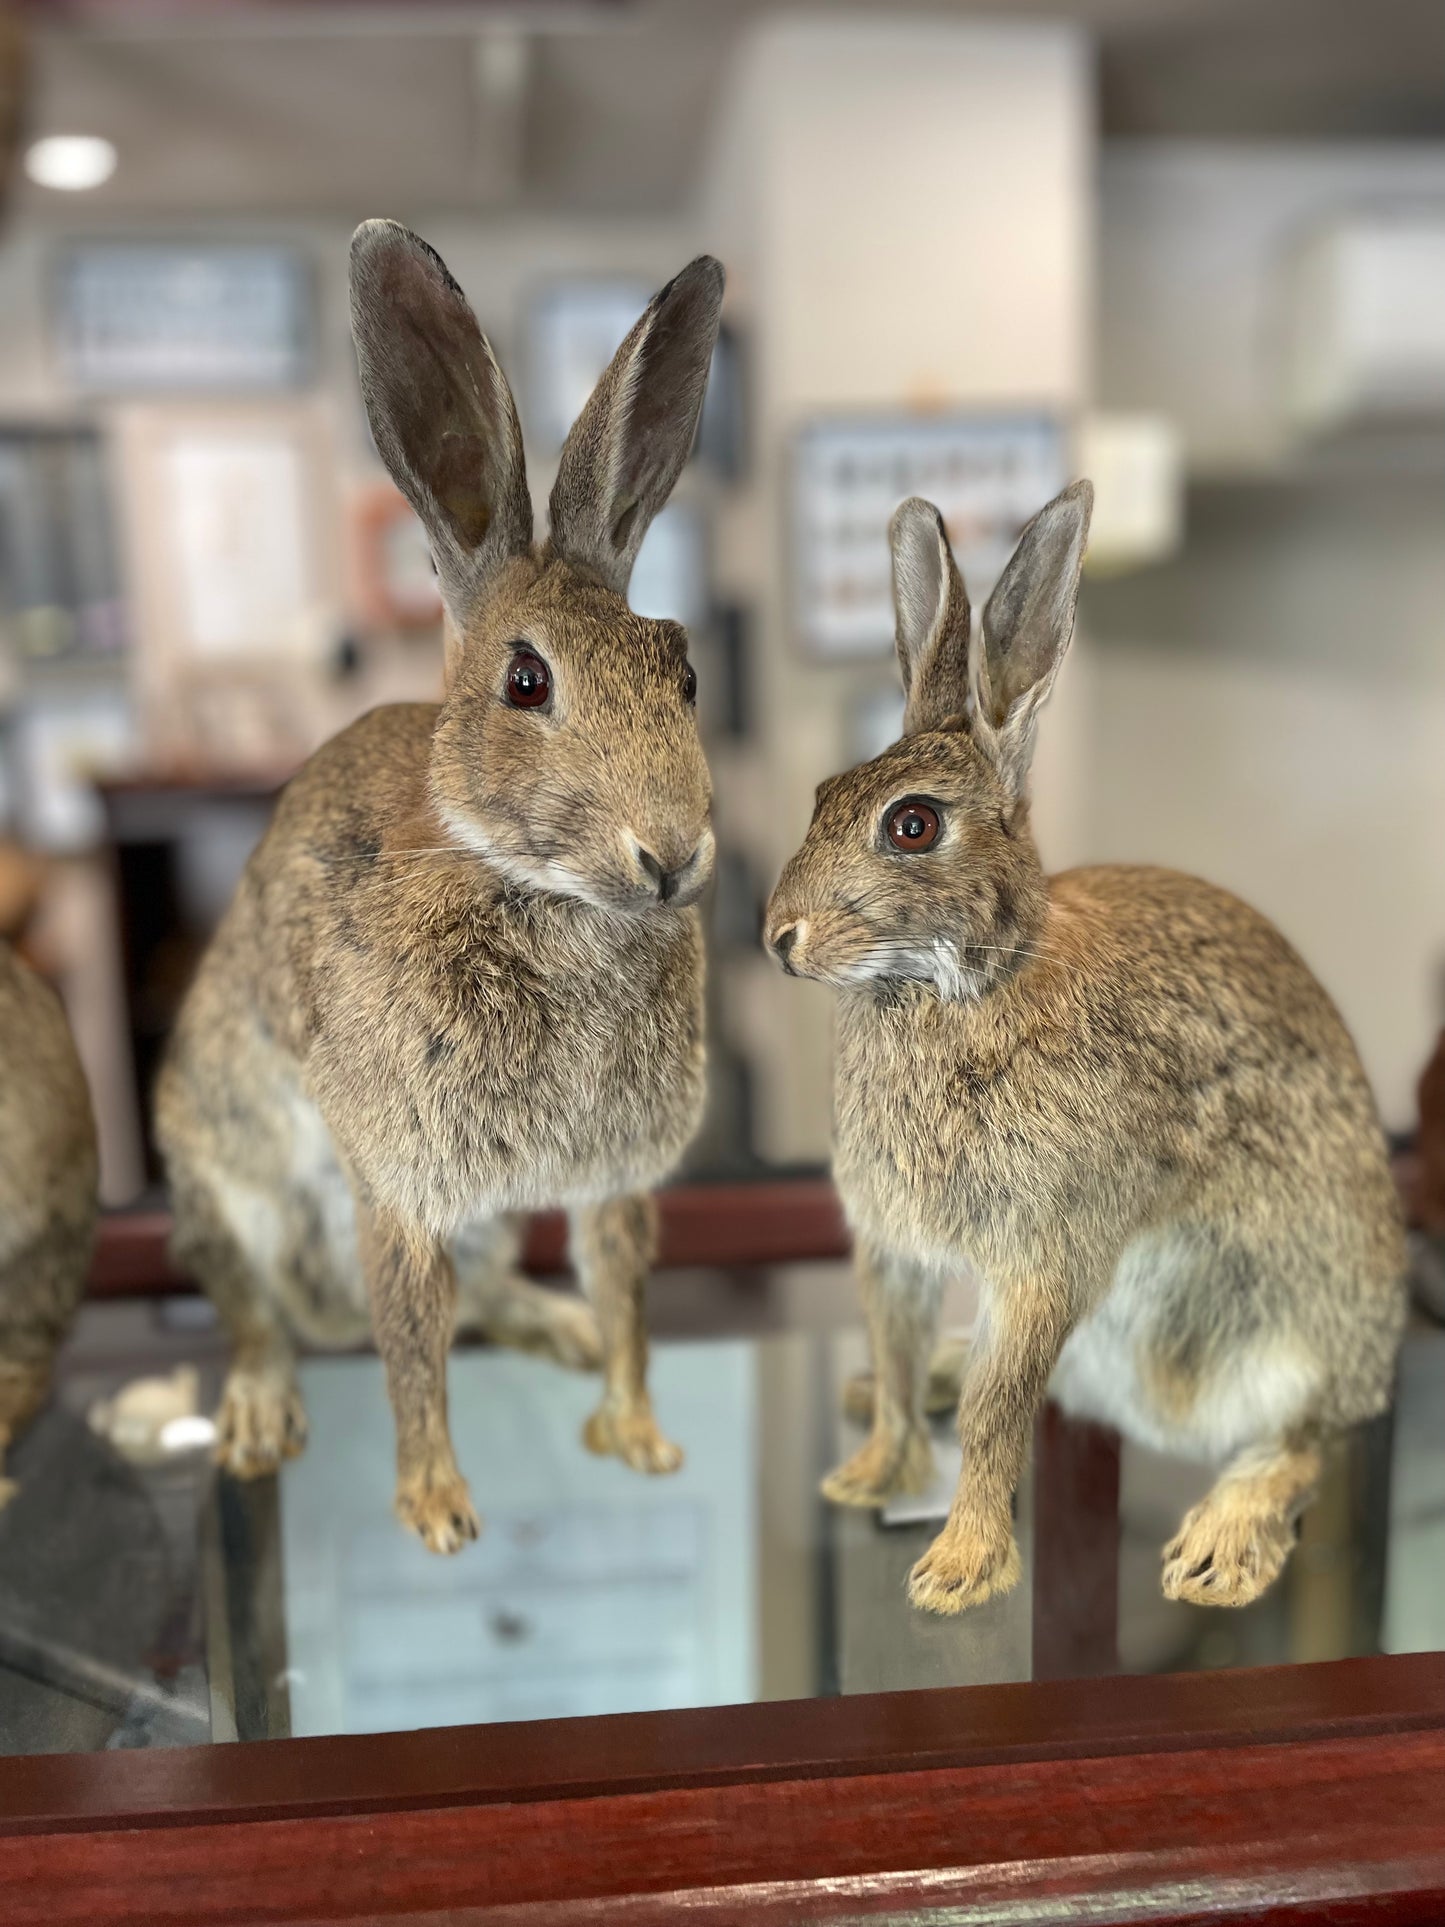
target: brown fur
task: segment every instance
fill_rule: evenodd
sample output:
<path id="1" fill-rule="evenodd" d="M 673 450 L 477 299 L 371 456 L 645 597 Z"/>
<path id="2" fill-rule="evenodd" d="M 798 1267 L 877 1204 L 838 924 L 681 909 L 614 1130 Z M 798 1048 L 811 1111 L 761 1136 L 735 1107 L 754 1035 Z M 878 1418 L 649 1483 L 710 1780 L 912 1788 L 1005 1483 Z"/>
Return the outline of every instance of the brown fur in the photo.
<path id="1" fill-rule="evenodd" d="M 365 224 L 352 250 L 356 341 L 376 442 L 430 532 L 447 611 L 448 683 L 444 702 L 373 711 L 320 750 L 286 791 L 185 1004 L 159 1088 L 158 1120 L 175 1194 L 177 1252 L 215 1299 L 236 1351 L 221 1415 L 221 1459 L 239 1474 L 267 1471 L 305 1439 L 292 1362 L 293 1335 L 352 1342 L 370 1326 L 385 1362 L 398 1433 L 398 1513 L 435 1550 L 453 1550 L 478 1529 L 447 1435 L 444 1362 L 457 1321 L 574 1365 L 605 1361 L 606 1390 L 586 1441 L 651 1472 L 681 1462 L 654 1423 L 646 1392 L 642 1297 L 652 1233 L 643 1193 L 671 1170 L 697 1126 L 704 1092 L 703 951 L 695 902 L 711 871 L 710 784 L 685 686 L 686 637 L 676 624 L 639 619 L 622 598 L 634 553 L 690 448 L 717 319 L 721 270 L 701 260 L 660 293 L 616 356 L 561 457 L 548 543 L 536 548 L 511 393 L 460 292 L 426 245 L 388 223 Z M 515 1240 L 506 1214 L 556 1204 L 570 1209 L 580 1269 L 597 1316 L 511 1276 Z M 508 706 L 505 675 L 519 643 L 550 665 L 553 695 L 547 711 Z"/>
<path id="2" fill-rule="evenodd" d="M 935 510 L 907 503 L 892 530 L 910 733 L 876 760 L 824 785 L 806 842 L 786 867 L 768 909 L 767 939 L 789 970 L 838 985 L 835 1175 L 857 1234 L 874 1357 L 873 1437 L 824 1487 L 832 1496 L 874 1505 L 923 1476 L 921 1391 L 944 1278 L 967 1267 L 982 1279 L 981 1324 L 963 1373 L 959 1415 L 965 1467 L 949 1523 L 910 1579 L 914 1603 L 953 1613 L 1015 1583 L 1019 1569 L 1009 1510 L 1044 1393 L 1166 1449 L 1228 1461 L 1223 1477 L 1165 1554 L 1170 1595 L 1238 1605 L 1257 1595 L 1279 1571 L 1315 1474 L 1319 1439 L 1386 1406 L 1403 1318 L 1404 1253 L 1397 1205 L 1375 1109 L 1350 1038 L 1327 996 L 1277 930 L 1223 890 L 1164 870 L 1112 866 L 1045 878 L 1028 825 L 1026 780 L 1037 710 L 1069 639 L 1089 503 L 1076 488 L 1031 524 L 976 633 Z M 892 805 L 904 795 L 932 800 L 944 826 L 931 850 L 899 854 L 881 833 Z"/>
<path id="3" fill-rule="evenodd" d="M 97 1203 L 97 1144 L 88 1091 L 64 1014 L 54 994 L 0 941 L 0 1251 L 0 1507 L 14 1494 L 14 1483 L 4 1476 L 4 1453 L 43 1402 L 49 1386 L 53 1360 L 84 1289 Z"/>

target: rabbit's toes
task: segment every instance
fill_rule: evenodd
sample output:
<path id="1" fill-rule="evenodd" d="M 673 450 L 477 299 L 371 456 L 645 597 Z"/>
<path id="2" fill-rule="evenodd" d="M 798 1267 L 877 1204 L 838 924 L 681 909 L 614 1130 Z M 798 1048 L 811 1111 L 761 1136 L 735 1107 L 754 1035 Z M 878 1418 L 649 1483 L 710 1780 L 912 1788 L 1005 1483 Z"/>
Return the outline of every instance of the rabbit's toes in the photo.
<path id="1" fill-rule="evenodd" d="M 440 1554 L 452 1554 L 480 1536 L 481 1524 L 464 1479 L 454 1467 L 441 1467 L 398 1478 L 394 1511 L 402 1524 L 419 1536 L 428 1550 Z"/>
<path id="2" fill-rule="evenodd" d="M 491 1341 L 576 1371 L 596 1371 L 602 1364 L 602 1342 L 595 1315 L 588 1303 L 562 1292 L 517 1281 L 520 1288 L 487 1313 L 482 1329 Z"/>
<path id="3" fill-rule="evenodd" d="M 1179 1533 L 1164 1549 L 1162 1587 L 1165 1597 L 1199 1604 L 1236 1607 L 1250 1604 L 1270 1586 L 1281 1571 L 1293 1544 L 1293 1522 L 1289 1516 L 1240 1507 L 1225 1494 L 1211 1494 L 1188 1512 Z"/>
<path id="4" fill-rule="evenodd" d="M 275 1473 L 284 1459 L 298 1456 L 306 1446 L 307 1422 L 299 1391 L 288 1374 L 239 1370 L 228 1375 L 217 1420 L 216 1461 L 230 1475 L 244 1480 Z"/>
<path id="5" fill-rule="evenodd" d="M 645 1405 L 618 1406 L 605 1402 L 587 1421 L 583 1433 L 583 1441 L 588 1450 L 601 1456 L 616 1456 L 634 1470 L 651 1474 L 672 1473 L 683 1464 L 683 1451 L 660 1432 L 650 1408 Z"/>
<path id="6" fill-rule="evenodd" d="M 976 1525 L 960 1526 L 950 1522 L 911 1571 L 907 1591 L 912 1606 L 943 1615 L 953 1615 L 1013 1589 L 1021 1575 L 1021 1558 L 1011 1532 L 1006 1526 L 1001 1537 L 985 1536 Z"/>
<path id="7" fill-rule="evenodd" d="M 821 1485 L 822 1495 L 834 1504 L 867 1508 L 881 1507 L 898 1494 L 915 1494 L 926 1490 L 932 1478 L 934 1465 L 931 1441 L 926 1433 L 911 1432 L 903 1439 L 871 1437 L 860 1450 L 826 1476 Z"/>

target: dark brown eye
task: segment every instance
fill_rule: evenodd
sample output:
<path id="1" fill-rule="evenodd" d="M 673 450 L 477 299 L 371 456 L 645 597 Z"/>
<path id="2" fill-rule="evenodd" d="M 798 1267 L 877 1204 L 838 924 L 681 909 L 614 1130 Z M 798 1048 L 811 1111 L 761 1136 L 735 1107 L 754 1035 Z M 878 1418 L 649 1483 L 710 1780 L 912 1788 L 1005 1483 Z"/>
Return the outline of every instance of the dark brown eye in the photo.
<path id="1" fill-rule="evenodd" d="M 927 850 L 936 842 L 941 826 L 939 814 L 931 805 L 917 800 L 905 800 L 890 811 L 885 823 L 886 833 L 891 843 L 900 850 L 911 853 Z"/>
<path id="2" fill-rule="evenodd" d="M 542 659 L 530 650 L 518 650 L 512 657 L 507 673 L 506 684 L 507 700 L 511 705 L 526 709 L 538 709 L 549 701 L 551 693 L 550 671 Z"/>
<path id="3" fill-rule="evenodd" d="M 688 662 L 684 668 L 682 690 L 685 702 L 690 706 L 695 704 L 697 693 L 697 676 L 694 667 Z"/>

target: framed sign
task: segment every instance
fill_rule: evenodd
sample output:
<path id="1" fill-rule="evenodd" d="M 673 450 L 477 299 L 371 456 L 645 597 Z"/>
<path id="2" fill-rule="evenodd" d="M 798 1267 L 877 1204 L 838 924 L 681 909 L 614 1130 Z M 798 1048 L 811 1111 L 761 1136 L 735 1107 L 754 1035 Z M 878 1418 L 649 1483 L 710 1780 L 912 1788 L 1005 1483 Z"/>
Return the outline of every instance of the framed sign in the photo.
<path id="1" fill-rule="evenodd" d="M 651 290 L 641 279 L 582 279 L 555 281 L 537 289 L 528 305 L 525 328 L 527 385 L 527 429 L 542 453 L 556 454 L 615 351 L 645 309 Z"/>
<path id="2" fill-rule="evenodd" d="M 938 504 L 976 607 L 1001 571 L 1023 526 L 1068 480 L 1068 445 L 1064 423 L 1045 413 L 969 412 L 935 416 L 891 415 L 849 417 L 812 423 L 797 435 L 792 454 L 790 494 L 794 618 L 800 639 L 816 654 L 836 659 L 861 659 L 884 654 L 892 647 L 894 628 L 887 526 L 894 507 L 909 495 L 920 495 Z"/>
<path id="3" fill-rule="evenodd" d="M 272 245 L 199 245 L 106 243 L 75 244 L 61 254 L 58 275 L 58 349 L 65 376 L 74 387 L 91 392 L 259 391 L 299 386 L 308 374 L 311 290 L 303 261 L 291 248 Z"/>

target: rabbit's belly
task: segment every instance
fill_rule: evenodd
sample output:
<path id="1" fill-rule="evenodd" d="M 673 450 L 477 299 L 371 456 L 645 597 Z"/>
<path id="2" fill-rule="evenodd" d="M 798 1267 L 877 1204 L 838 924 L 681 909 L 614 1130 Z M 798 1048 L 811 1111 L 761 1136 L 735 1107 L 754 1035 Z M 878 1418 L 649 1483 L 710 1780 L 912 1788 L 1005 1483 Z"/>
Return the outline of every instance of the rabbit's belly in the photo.
<path id="1" fill-rule="evenodd" d="M 1192 1244 L 1163 1237 L 1137 1241 L 1125 1251 L 1105 1299 L 1068 1339 L 1050 1382 L 1050 1394 L 1072 1415 L 1115 1426 L 1124 1435 L 1154 1450 L 1215 1463 L 1256 1442 L 1276 1439 L 1306 1417 L 1319 1394 L 1323 1373 L 1303 1343 L 1262 1329 L 1230 1342 L 1208 1320 L 1209 1293 Z"/>

